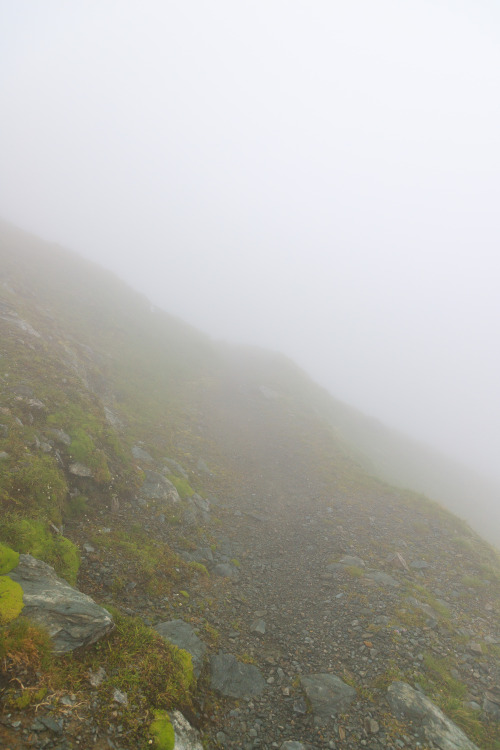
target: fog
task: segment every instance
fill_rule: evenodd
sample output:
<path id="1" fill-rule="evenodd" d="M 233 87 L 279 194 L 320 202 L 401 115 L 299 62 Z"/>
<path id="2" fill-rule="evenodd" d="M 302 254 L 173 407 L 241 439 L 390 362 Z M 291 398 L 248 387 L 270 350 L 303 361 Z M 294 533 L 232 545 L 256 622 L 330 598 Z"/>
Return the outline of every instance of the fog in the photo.
<path id="1" fill-rule="evenodd" d="M 492 0 L 370 0 L 134 1 L 0 0 L 0 91 L 2 110 L 0 149 L 0 214 L 19 226 L 72 249 L 110 269 L 162 307 L 216 337 L 268 347 L 288 354 L 335 396 L 499 480 L 500 384 L 500 145 L 500 6 Z"/>

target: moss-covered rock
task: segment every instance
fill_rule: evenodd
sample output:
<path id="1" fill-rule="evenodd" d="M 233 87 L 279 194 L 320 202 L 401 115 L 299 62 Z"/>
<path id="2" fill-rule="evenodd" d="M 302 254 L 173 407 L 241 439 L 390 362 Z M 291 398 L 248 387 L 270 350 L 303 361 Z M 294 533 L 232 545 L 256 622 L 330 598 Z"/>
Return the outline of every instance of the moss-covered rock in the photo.
<path id="1" fill-rule="evenodd" d="M 72 585 L 75 585 L 80 562 L 79 552 L 75 545 L 68 539 L 61 535 L 54 536 L 48 529 L 46 522 L 26 519 L 11 515 L 5 519 L 0 529 L 0 538 L 18 553 L 28 554 L 52 566 L 58 574 Z"/>
<path id="2" fill-rule="evenodd" d="M 19 616 L 23 608 L 23 591 L 20 585 L 6 576 L 0 576 L 0 625 L 4 625 L 10 622 Z"/>

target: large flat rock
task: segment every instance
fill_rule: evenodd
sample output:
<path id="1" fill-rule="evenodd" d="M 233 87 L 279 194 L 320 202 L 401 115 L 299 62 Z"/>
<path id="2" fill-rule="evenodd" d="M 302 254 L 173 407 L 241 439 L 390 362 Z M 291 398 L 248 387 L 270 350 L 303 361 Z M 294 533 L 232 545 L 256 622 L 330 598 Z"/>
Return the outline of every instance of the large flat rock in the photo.
<path id="1" fill-rule="evenodd" d="M 52 567 L 30 555 L 20 555 L 18 566 L 7 574 L 23 588 L 23 599 L 24 607 L 22 614 L 47 630 L 53 642 L 54 653 L 63 653 L 71 651 L 79 647 L 88 645 L 98 640 L 114 628 L 114 624 L 111 615 L 88 596 L 80 592 L 58 577 Z"/>
<path id="2" fill-rule="evenodd" d="M 221 653 L 211 657 L 211 687 L 225 697 L 239 698 L 252 697 L 261 693 L 265 686 L 265 680 L 256 666 L 249 664 L 239 662 L 233 655 Z"/>
<path id="3" fill-rule="evenodd" d="M 314 714 L 319 720 L 325 722 L 336 715 L 345 711 L 356 697 L 356 693 L 355 689 L 343 682 L 338 676 L 327 673 L 319 673 L 301 677 L 301 684 L 306 696 L 310 703 Z"/>
<path id="4" fill-rule="evenodd" d="M 411 722 L 415 731 L 421 740 L 430 741 L 441 750 L 480 750 L 450 719 L 449 720 L 433 702 L 423 694 L 415 690 L 406 683 L 397 681 L 392 683 L 388 688 L 387 697 L 392 710 L 397 718 L 403 718 Z"/>

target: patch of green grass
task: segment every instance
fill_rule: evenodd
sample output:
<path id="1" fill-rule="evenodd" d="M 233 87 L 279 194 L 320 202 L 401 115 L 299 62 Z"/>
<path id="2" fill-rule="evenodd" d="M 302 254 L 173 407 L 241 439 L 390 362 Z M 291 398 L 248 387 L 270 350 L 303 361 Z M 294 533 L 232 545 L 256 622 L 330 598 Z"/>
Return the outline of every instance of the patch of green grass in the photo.
<path id="1" fill-rule="evenodd" d="M 127 561 L 127 567 L 132 571 L 134 576 L 142 581 L 151 593 L 159 594 L 170 594 L 172 583 L 179 578 L 178 568 L 189 568 L 167 545 L 150 539 L 141 528 L 133 528 L 126 532 L 117 530 L 105 535 L 95 535 L 92 539 L 93 544 L 97 547 L 111 551 Z"/>
<path id="2" fill-rule="evenodd" d="M 476 576 L 466 575 L 462 577 L 461 582 L 464 586 L 475 588 L 481 588 L 485 586 L 486 582 Z"/>
<path id="3" fill-rule="evenodd" d="M 83 495 L 76 495 L 78 496 L 69 499 L 67 503 L 66 511 L 68 516 L 71 518 L 77 518 L 83 515 L 89 511 L 88 503 L 88 499 Z"/>
<path id="4" fill-rule="evenodd" d="M 168 475 L 169 481 L 175 486 L 180 497 L 183 500 L 193 495 L 194 491 L 187 480 L 172 474 Z"/>
<path id="5" fill-rule="evenodd" d="M 61 521 L 68 487 L 64 476 L 52 456 L 44 455 L 26 454 L 9 471 L 3 472 L 0 481 L 0 499 L 4 501 L 4 506 L 14 508 L 19 512 L 32 517 L 46 517 L 58 525 Z"/>
<path id="6" fill-rule="evenodd" d="M 75 545 L 68 539 L 61 535 L 55 535 L 50 532 L 46 523 L 36 520 L 30 520 L 10 514 L 4 518 L 0 528 L 0 538 L 17 552 L 25 554 L 30 554 L 34 557 L 43 561 L 52 566 L 58 574 L 72 585 L 75 585 L 80 562 L 79 552 Z"/>
<path id="7" fill-rule="evenodd" d="M 52 644 L 48 633 L 41 627 L 30 622 L 27 618 L 21 616 L 2 628 L 0 643 L 0 674 L 7 674 L 12 666 L 16 668 L 30 668 L 36 670 L 49 668 L 52 658 Z"/>
<path id="8" fill-rule="evenodd" d="M 356 578 L 361 578 L 364 576 L 364 572 L 363 568 L 360 567 L 355 565 L 350 565 L 352 566 L 346 566 L 345 569 L 346 571 L 351 577 Z"/>
<path id="9" fill-rule="evenodd" d="M 500 746 L 500 725 L 496 722 L 486 722 L 481 719 L 480 713 L 473 710 L 464 704 L 464 699 L 467 694 L 467 686 L 451 676 L 450 671 L 453 662 L 446 658 L 438 659 L 429 653 L 425 653 L 423 663 L 425 672 L 417 676 L 417 680 L 426 693 L 452 721 L 463 730 L 468 737 L 484 750 L 497 750 Z"/>
<path id="10" fill-rule="evenodd" d="M 201 563 L 194 561 L 190 561 L 187 565 L 189 569 L 204 576 L 208 576 L 209 574 L 207 569 L 206 566 Z"/>
<path id="11" fill-rule="evenodd" d="M 426 587 L 419 584 L 410 584 L 409 588 L 415 596 L 423 600 L 437 613 L 444 619 L 448 620 L 451 616 L 450 610 L 441 602 L 434 597 L 433 595 Z"/>

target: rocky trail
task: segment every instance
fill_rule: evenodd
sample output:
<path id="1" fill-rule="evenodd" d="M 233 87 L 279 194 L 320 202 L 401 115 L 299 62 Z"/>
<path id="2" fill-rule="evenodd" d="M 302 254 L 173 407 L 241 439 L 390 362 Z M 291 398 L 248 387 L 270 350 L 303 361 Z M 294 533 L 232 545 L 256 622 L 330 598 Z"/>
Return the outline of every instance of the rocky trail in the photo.
<path id="1" fill-rule="evenodd" d="M 339 490 L 326 497 L 322 488 L 297 478 L 295 491 L 273 496 L 268 482 L 265 495 L 250 492 L 246 499 L 205 500 L 196 495 L 178 506 L 175 524 L 157 510 L 155 492 L 164 492 L 160 474 L 147 470 L 144 496 L 66 525 L 65 534 L 81 549 L 82 559 L 77 587 L 104 606 L 111 604 L 151 626 L 176 645 L 191 651 L 199 683 L 190 722 L 202 733 L 205 748 L 311 750 L 326 748 L 434 748 L 464 750 L 477 747 L 424 696 L 430 685 L 444 690 L 459 688 L 460 701 L 495 722 L 500 718 L 498 587 L 459 545 L 445 515 L 405 504 L 392 489 Z M 127 710 L 127 698 L 116 700 L 115 720 L 104 730 L 93 719 L 100 701 L 89 679 L 77 695 L 55 695 L 33 711 L 10 711 L 1 717 L 0 730 L 5 748 L 112 748 L 119 750 L 133 747 L 119 720 Z M 169 545 L 184 563 L 167 595 L 147 591 L 130 559 L 106 542 L 108 538 L 127 539 L 132 528 L 157 545 Z M 196 740 L 180 747 L 201 747 Z"/>

